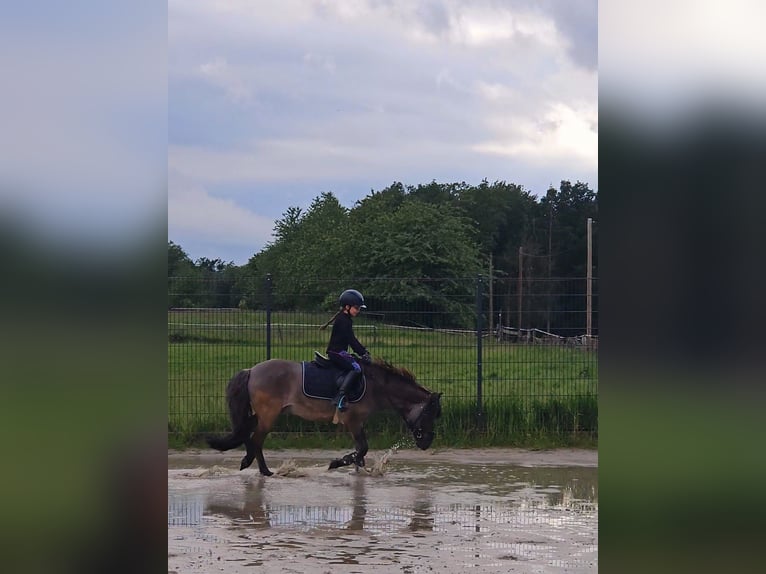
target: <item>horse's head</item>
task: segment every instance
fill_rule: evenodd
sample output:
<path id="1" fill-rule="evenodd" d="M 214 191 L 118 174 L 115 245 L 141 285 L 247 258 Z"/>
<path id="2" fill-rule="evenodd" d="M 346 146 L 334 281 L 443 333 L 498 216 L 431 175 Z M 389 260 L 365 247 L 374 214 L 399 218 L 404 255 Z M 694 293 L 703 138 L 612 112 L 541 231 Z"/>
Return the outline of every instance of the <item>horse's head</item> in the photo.
<path id="1" fill-rule="evenodd" d="M 440 399 L 443 393 L 434 393 L 418 384 L 413 373 L 406 369 L 397 367 L 384 360 L 377 360 L 368 366 L 373 368 L 371 374 L 380 377 L 389 403 L 402 416 L 413 435 L 416 445 L 423 450 L 429 448 L 433 441 L 435 420 L 441 415 L 441 408 Z"/>
<path id="2" fill-rule="evenodd" d="M 420 449 L 425 450 L 429 448 L 433 441 L 435 420 L 441 415 L 441 409 L 440 398 L 443 393 L 431 393 L 423 408 L 415 420 L 410 426 L 416 444 Z"/>

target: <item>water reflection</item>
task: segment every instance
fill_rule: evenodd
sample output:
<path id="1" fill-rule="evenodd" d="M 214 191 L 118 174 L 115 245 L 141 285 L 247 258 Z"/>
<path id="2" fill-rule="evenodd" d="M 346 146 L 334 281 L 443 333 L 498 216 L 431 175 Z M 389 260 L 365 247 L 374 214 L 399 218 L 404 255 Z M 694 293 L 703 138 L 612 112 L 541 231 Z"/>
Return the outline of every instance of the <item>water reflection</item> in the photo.
<path id="1" fill-rule="evenodd" d="M 365 520 L 367 513 L 366 480 L 362 477 L 356 477 L 353 487 L 353 503 L 351 519 L 346 523 L 345 528 L 351 531 L 359 531 L 364 530 Z"/>
<path id="2" fill-rule="evenodd" d="M 202 521 L 204 506 L 204 495 L 200 494 L 191 494 L 186 496 L 169 494 L 168 499 L 168 527 L 179 526 L 198 526 Z"/>
<path id="3" fill-rule="evenodd" d="M 433 531 L 435 522 L 434 515 L 434 507 L 432 499 L 428 490 L 423 489 L 419 489 L 412 508 L 412 516 L 407 530 L 414 532 L 421 531 Z"/>
<path id="4" fill-rule="evenodd" d="M 478 483 L 478 477 L 472 473 L 461 476 L 453 469 L 446 474 L 450 480 L 440 481 L 432 472 L 426 481 L 408 480 L 406 486 L 393 485 L 384 478 L 379 479 L 350 475 L 348 485 L 324 485 L 326 489 L 334 488 L 328 497 L 333 503 L 320 503 L 311 495 L 321 493 L 321 483 L 308 486 L 295 479 L 285 491 L 274 488 L 276 481 L 259 477 L 243 481 L 240 492 L 170 493 L 168 505 L 168 527 L 199 525 L 204 516 L 224 516 L 235 526 L 245 525 L 256 528 L 332 528 L 353 531 L 405 530 L 410 532 L 446 530 L 451 525 L 459 524 L 476 532 L 488 531 L 498 524 L 529 524 L 539 520 L 542 515 L 551 523 L 576 520 L 578 516 L 597 515 L 598 494 L 596 469 L 506 469 L 504 474 L 484 473 L 484 502 L 470 502 L 465 494 L 455 497 L 453 490 L 465 490 L 463 486 Z M 405 492 L 405 496 L 397 496 L 395 502 L 387 503 L 392 493 Z M 456 498 L 461 502 L 450 503 L 445 500 Z M 504 496 L 499 496 L 504 485 Z"/>
<path id="5" fill-rule="evenodd" d="M 330 564 L 341 563 L 358 564 L 378 553 L 376 560 L 409 560 L 421 555 L 423 546 L 442 556 L 449 556 L 450 564 L 456 568 L 480 565 L 494 571 L 508 571 L 516 560 L 569 570 L 590 571 L 597 565 L 598 488 L 596 468 L 527 468 L 506 466 L 482 467 L 466 465 L 409 465 L 390 468 L 383 477 L 338 473 L 275 479 L 237 473 L 173 489 L 169 481 L 168 514 L 169 540 L 174 529 L 192 527 L 192 535 L 175 531 L 187 540 L 201 540 L 209 533 L 234 537 L 236 547 L 249 557 L 284 551 L 285 545 L 300 547 L 310 541 L 314 546 L 306 554 Z"/>
<path id="6" fill-rule="evenodd" d="M 270 514 L 264 495 L 264 477 L 260 476 L 254 480 L 245 482 L 244 489 L 244 496 L 233 499 L 228 497 L 221 499 L 217 497 L 208 502 L 206 509 L 206 514 L 215 515 L 222 515 L 231 519 L 234 524 L 244 524 L 257 528 L 269 528 L 273 526 L 271 521 Z"/>

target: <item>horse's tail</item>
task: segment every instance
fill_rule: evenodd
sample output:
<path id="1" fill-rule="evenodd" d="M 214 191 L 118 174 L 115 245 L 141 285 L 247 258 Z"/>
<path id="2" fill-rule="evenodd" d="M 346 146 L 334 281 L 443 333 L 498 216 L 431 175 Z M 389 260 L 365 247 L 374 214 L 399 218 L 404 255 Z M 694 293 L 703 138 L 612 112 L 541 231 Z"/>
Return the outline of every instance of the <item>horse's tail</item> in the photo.
<path id="1" fill-rule="evenodd" d="M 224 437 L 207 436 L 207 442 L 212 448 L 222 451 L 229 450 L 242 444 L 250 437 L 256 417 L 250 413 L 250 400 L 248 388 L 250 369 L 240 370 L 229 382 L 226 393 L 230 417 L 232 424 L 233 432 Z"/>

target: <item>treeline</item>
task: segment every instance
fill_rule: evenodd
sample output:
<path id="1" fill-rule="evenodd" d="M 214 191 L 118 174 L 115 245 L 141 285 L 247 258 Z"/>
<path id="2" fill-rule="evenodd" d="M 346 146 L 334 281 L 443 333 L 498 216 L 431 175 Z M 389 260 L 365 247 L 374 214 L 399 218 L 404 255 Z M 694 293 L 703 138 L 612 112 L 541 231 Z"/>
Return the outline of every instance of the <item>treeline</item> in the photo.
<path id="1" fill-rule="evenodd" d="M 328 288 L 327 279 L 355 279 L 354 287 L 363 291 L 376 311 L 417 309 L 424 323 L 434 327 L 434 317 L 451 315 L 450 324 L 472 324 L 471 311 L 476 286 L 471 280 L 481 273 L 509 286 L 518 275 L 520 260 L 525 280 L 586 277 L 587 218 L 597 219 L 597 194 L 584 183 L 564 181 L 538 198 L 514 183 L 484 181 L 475 186 L 464 183 L 435 183 L 413 186 L 396 183 L 380 191 L 373 191 L 350 208 L 343 207 L 332 193 L 321 193 L 306 210 L 290 206 L 275 223 L 273 241 L 242 266 L 204 258 L 193 262 L 178 244 L 168 242 L 169 300 L 170 307 L 224 307 L 261 308 L 264 302 L 267 273 L 274 281 L 273 303 L 280 309 L 333 309 L 337 287 Z M 497 311 L 511 306 L 508 289 L 498 293 Z M 597 269 L 597 226 L 593 226 L 593 264 Z"/>

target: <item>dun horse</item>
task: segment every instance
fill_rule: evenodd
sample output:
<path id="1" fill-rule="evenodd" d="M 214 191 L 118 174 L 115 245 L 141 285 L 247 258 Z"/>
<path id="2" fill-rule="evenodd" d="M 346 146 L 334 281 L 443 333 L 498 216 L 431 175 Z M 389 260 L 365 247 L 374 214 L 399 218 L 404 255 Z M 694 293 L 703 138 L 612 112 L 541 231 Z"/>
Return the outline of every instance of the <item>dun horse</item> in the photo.
<path id="1" fill-rule="evenodd" d="M 208 437 L 208 445 L 222 452 L 245 444 L 246 454 L 241 461 L 240 470 L 247 468 L 257 459 L 260 474 L 268 476 L 272 475 L 265 461 L 262 449 L 265 438 L 280 414 L 286 412 L 310 421 L 331 421 L 336 413 L 336 406 L 328 399 L 334 395 L 334 388 L 326 399 L 307 396 L 304 392 L 304 376 L 309 366 L 315 369 L 316 363 L 306 363 L 277 359 L 271 359 L 239 372 L 229 381 L 226 393 L 233 432 L 225 437 Z M 368 445 L 363 426 L 373 412 L 392 409 L 401 416 L 412 433 L 417 446 L 425 451 L 434 439 L 434 421 L 441 415 L 440 394 L 431 392 L 416 382 L 414 375 L 409 371 L 379 360 L 362 366 L 366 385 L 355 399 L 351 397 L 347 410 L 339 416 L 352 435 L 355 443 L 355 451 L 330 462 L 330 469 L 353 464 L 360 467 L 364 466 L 364 458 L 368 451 Z M 319 355 L 316 362 L 322 362 Z"/>

